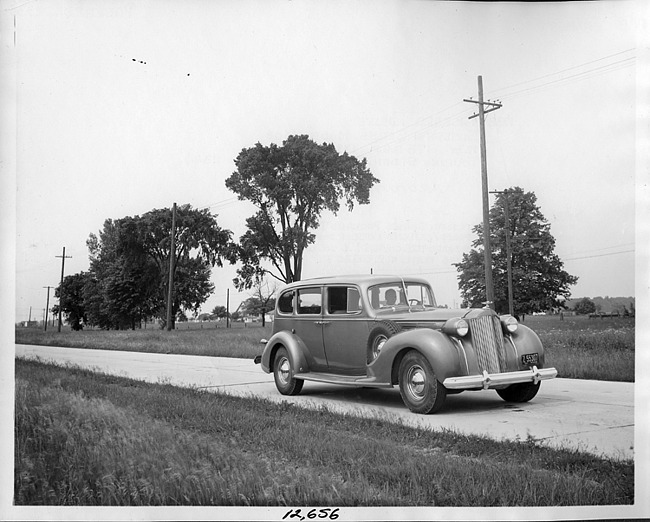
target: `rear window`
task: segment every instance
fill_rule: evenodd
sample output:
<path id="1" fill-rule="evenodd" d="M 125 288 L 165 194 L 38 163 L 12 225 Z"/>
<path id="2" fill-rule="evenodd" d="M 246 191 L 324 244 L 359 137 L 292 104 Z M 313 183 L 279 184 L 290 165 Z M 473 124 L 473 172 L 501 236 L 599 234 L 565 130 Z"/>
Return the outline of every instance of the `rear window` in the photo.
<path id="1" fill-rule="evenodd" d="M 278 312 L 285 314 L 293 314 L 293 307 L 295 291 L 291 290 L 282 294 L 278 300 Z"/>

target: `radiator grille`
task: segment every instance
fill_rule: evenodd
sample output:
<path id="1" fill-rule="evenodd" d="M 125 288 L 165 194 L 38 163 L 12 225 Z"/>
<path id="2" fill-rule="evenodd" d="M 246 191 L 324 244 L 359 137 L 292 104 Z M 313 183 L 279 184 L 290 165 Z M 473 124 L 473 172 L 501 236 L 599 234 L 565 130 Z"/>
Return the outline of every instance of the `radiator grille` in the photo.
<path id="1" fill-rule="evenodd" d="M 504 351 L 503 336 L 499 318 L 494 316 L 485 316 L 469 320 L 469 324 L 479 368 L 481 372 L 485 370 L 489 373 L 497 373 L 506 371 Z"/>

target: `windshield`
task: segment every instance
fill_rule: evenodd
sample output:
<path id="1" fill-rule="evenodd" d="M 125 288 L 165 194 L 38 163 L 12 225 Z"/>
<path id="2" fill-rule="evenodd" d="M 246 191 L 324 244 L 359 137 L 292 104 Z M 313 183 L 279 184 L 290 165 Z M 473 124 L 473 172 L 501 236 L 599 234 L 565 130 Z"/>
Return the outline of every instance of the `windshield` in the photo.
<path id="1" fill-rule="evenodd" d="M 431 289 L 427 284 L 405 282 L 403 285 L 401 281 L 399 282 L 377 285 L 370 287 L 368 291 L 368 296 L 372 307 L 376 310 L 387 309 L 401 306 L 410 307 L 420 307 L 425 308 L 436 307 L 435 300 Z"/>

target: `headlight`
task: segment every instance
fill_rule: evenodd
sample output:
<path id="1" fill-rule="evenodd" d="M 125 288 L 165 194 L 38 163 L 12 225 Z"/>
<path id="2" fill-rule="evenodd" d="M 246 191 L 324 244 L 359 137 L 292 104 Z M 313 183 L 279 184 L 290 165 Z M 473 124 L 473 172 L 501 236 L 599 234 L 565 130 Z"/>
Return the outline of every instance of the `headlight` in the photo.
<path id="1" fill-rule="evenodd" d="M 506 315 L 501 317 L 501 323 L 504 329 L 508 333 L 513 333 L 517 330 L 518 326 L 518 322 L 516 318 L 510 315 Z"/>
<path id="2" fill-rule="evenodd" d="M 469 328 L 468 323 L 464 319 L 458 318 L 448 320 L 444 325 L 442 329 L 444 333 L 450 335 L 454 335 L 460 337 L 467 335 Z"/>

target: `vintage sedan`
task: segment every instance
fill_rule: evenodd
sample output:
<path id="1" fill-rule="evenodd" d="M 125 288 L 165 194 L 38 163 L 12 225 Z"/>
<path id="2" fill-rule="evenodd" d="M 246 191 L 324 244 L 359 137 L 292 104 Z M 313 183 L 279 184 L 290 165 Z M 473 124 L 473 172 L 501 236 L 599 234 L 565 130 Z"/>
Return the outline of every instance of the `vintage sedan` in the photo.
<path id="1" fill-rule="evenodd" d="M 498 315 L 490 308 L 468 309 L 438 308 L 431 288 L 426 280 L 413 277 L 362 275 L 311 279 L 289 284 L 279 294 L 276 303 L 272 338 L 262 341 L 265 345 L 262 355 L 255 359 L 266 373 L 273 372 L 277 389 L 284 395 L 299 394 L 305 380 L 361 387 L 390 388 L 398 384 L 403 402 L 415 413 L 434 413 L 442 407 L 447 395 L 467 390 L 493 389 L 507 402 L 527 402 L 537 394 L 542 380 L 554 378 L 557 374 L 555 368 L 544 368 L 544 349 L 537 335 L 510 315 Z"/>

